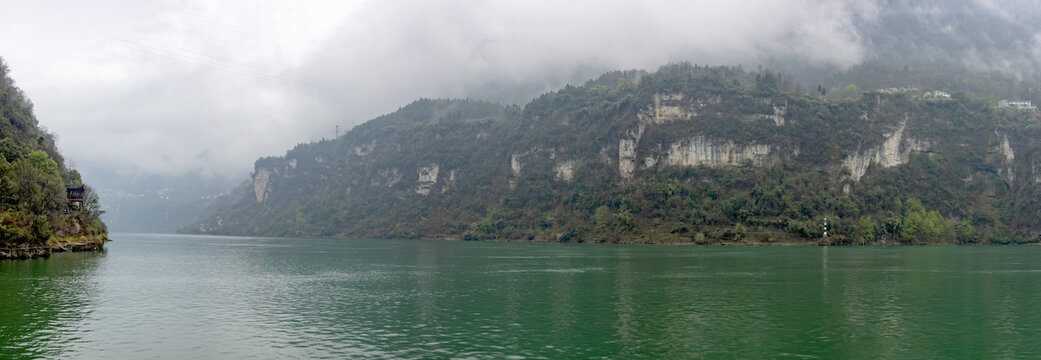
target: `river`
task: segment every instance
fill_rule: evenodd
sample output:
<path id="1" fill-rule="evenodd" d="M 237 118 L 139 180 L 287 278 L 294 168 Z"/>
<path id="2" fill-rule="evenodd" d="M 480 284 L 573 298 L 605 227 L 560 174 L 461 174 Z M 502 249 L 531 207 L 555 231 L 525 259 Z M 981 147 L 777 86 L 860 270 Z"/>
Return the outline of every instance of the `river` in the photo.
<path id="1" fill-rule="evenodd" d="M 753 247 L 556 244 L 390 240 L 284 239 L 132 234 L 113 234 L 105 252 L 56 254 L 46 259 L 0 261 L 0 358 L 172 359 L 193 358 L 512 358 L 866 358 L 1041 358 L 1041 247 Z"/>

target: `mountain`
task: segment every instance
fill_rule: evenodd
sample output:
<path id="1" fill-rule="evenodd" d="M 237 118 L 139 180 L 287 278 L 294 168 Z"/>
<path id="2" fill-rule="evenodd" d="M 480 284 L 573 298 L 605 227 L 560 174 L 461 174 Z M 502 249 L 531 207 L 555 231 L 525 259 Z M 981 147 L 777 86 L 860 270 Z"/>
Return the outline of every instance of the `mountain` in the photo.
<path id="1" fill-rule="evenodd" d="M 482 239 L 591 242 L 796 243 L 870 244 L 877 243 L 1036 243 L 1041 232 L 1041 152 L 1041 117 L 1035 108 L 1000 103 L 991 95 L 949 88 L 884 88 L 829 98 L 826 86 L 806 94 L 795 82 L 769 71 L 747 72 L 738 68 L 674 64 L 650 73 L 639 71 L 610 72 L 581 86 L 570 86 L 541 96 L 522 107 L 467 100 L 421 100 L 360 125 L 338 139 L 298 145 L 283 156 L 258 159 L 251 180 L 220 200 L 212 215 L 183 231 L 212 234 L 291 236 Z M 1036 96 L 1028 85 L 1009 95 Z M 858 68 L 838 77 L 855 78 Z"/>
<path id="2" fill-rule="evenodd" d="M 0 57 L 0 249 L 0 257 L 41 255 L 47 251 L 31 251 L 27 253 L 9 249 L 31 247 L 35 248 L 68 247 L 71 243 L 92 248 L 100 247 L 107 238 L 106 225 L 100 220 L 101 210 L 97 195 L 89 187 L 84 185 L 79 172 L 68 167 L 55 145 L 53 135 L 41 128 L 33 112 L 33 104 L 8 76 L 9 70 L 5 62 Z M 70 203 L 65 185 L 77 186 L 82 194 L 74 204 Z"/>
<path id="3" fill-rule="evenodd" d="M 1021 75 L 1037 75 L 1041 70 L 1038 66 L 1038 52 L 1041 48 L 1037 38 L 1041 25 L 1037 21 L 1040 13 L 1036 3 L 1027 1 L 981 1 L 953 2 L 938 0 L 892 0 L 878 3 L 869 17 L 857 17 L 852 21 L 866 46 L 866 56 L 869 60 L 908 65 L 917 68 L 948 68 L 959 67 L 970 70 L 983 71 L 999 71 Z"/>
<path id="4" fill-rule="evenodd" d="M 173 233 L 186 225 L 198 221 L 220 196 L 236 186 L 241 179 L 233 182 L 221 176 L 207 176 L 197 173 L 191 173 L 177 176 L 159 175 L 135 176 L 111 172 L 93 172 L 91 176 L 101 197 L 105 199 L 103 219 L 111 230 L 122 232 Z"/>

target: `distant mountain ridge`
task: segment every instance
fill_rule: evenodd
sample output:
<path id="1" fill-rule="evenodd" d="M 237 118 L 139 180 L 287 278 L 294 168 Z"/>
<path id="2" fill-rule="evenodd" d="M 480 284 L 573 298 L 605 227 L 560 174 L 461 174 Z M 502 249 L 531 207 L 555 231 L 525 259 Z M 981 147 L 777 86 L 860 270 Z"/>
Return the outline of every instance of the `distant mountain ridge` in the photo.
<path id="1" fill-rule="evenodd" d="M 772 71 L 748 72 L 736 68 L 673 64 L 652 73 L 638 71 L 612 72 L 588 83 L 545 94 L 520 108 L 471 100 L 421 100 L 358 126 L 338 139 L 299 145 L 282 156 L 257 160 L 251 181 L 222 200 L 210 217 L 183 230 L 190 232 L 239 235 L 483 239 L 550 241 L 737 243 L 1035 243 L 1041 233 L 1041 207 L 1036 196 L 1041 189 L 1041 118 L 1036 110 L 999 109 L 994 98 L 956 89 L 889 88 L 867 91 L 829 100 L 826 89 L 808 94 Z M 1031 87 L 1021 87 L 1020 97 L 1034 96 Z M 823 219 L 828 218 L 828 237 L 824 237 Z"/>

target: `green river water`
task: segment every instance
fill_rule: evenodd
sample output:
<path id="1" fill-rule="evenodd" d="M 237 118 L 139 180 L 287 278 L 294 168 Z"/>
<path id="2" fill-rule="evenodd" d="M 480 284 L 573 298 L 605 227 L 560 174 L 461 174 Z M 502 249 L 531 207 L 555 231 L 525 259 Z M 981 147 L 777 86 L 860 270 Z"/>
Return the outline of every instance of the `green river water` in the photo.
<path id="1" fill-rule="evenodd" d="M 731 358 L 920 359 L 1041 358 L 1041 247 L 731 247 L 592 245 L 385 240 L 279 239 L 164 235 L 114 234 L 105 252 L 56 254 L 47 259 L 0 261 L 0 358 L 144 359 L 347 358 L 481 358 L 504 359 L 541 358 Z"/>

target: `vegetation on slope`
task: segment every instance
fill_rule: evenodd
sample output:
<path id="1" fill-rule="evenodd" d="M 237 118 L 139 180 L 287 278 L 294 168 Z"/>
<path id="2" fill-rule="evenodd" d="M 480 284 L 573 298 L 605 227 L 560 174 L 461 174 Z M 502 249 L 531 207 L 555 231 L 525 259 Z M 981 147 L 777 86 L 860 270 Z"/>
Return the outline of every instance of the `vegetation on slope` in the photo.
<path id="1" fill-rule="evenodd" d="M 33 113 L 32 103 L 14 83 L 10 77 L 6 63 L 0 57 L 0 248 L 16 248 L 45 246 L 63 242 L 91 242 L 104 241 L 107 230 L 100 218 L 101 213 L 97 197 L 88 187 L 82 211 L 67 211 L 66 185 L 83 185 L 80 173 L 67 167 L 63 158 L 55 147 L 53 135 L 42 129 Z"/>
<path id="2" fill-rule="evenodd" d="M 633 71 L 608 73 L 593 81 L 540 96 L 522 108 L 467 100 L 422 100 L 361 125 L 339 139 L 299 145 L 284 156 L 257 160 L 255 177 L 222 202 L 208 219 L 184 230 L 192 232 L 260 235 L 437 238 L 596 242 L 788 243 L 799 242 L 850 244 L 895 243 L 1035 243 L 1041 231 L 1040 179 L 1041 123 L 1037 111 L 997 109 L 993 97 L 946 87 L 951 96 L 934 96 L 925 89 L 873 90 L 830 99 L 824 90 L 808 95 L 776 73 L 675 63 L 652 73 Z M 698 137 L 718 143 L 770 145 L 770 154 L 760 159 L 721 164 L 669 165 L 668 156 Z M 863 176 L 855 178 L 845 160 L 881 147 L 899 128 L 917 143 L 914 152 L 908 142 L 898 144 L 906 157 L 894 167 L 872 162 Z M 666 121 L 647 121 L 663 95 L 676 96 L 686 114 Z M 634 146 L 634 169 L 630 176 L 621 171 L 621 148 L 628 139 Z M 829 219 L 829 238 L 823 238 L 823 218 Z M 1016 155 L 1002 153 L 1004 144 Z"/>

